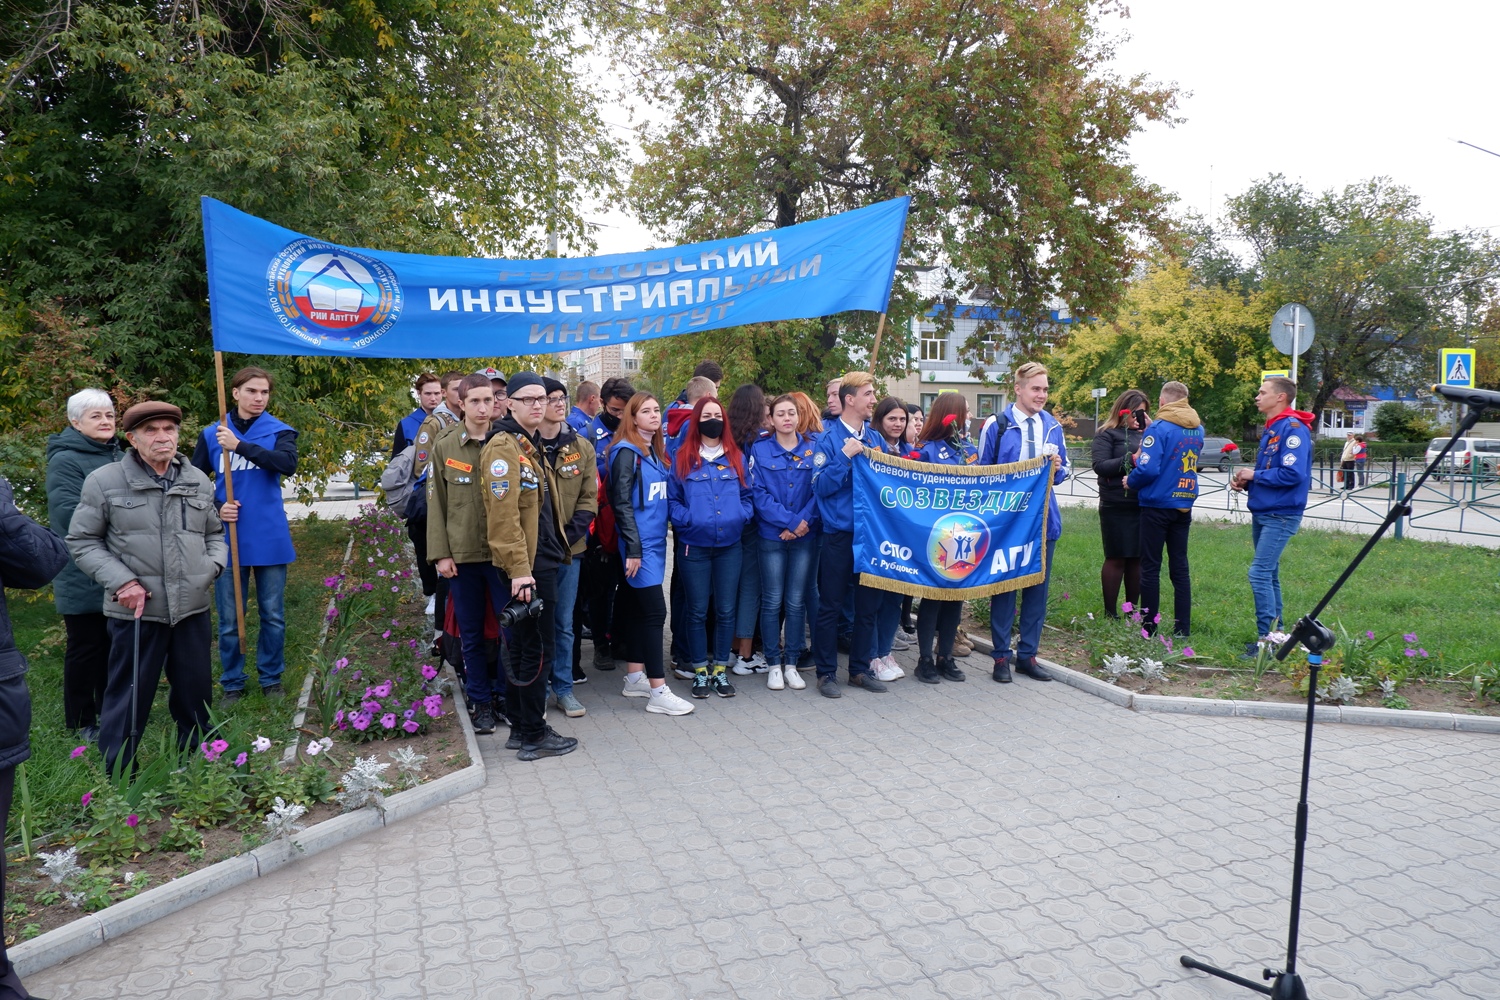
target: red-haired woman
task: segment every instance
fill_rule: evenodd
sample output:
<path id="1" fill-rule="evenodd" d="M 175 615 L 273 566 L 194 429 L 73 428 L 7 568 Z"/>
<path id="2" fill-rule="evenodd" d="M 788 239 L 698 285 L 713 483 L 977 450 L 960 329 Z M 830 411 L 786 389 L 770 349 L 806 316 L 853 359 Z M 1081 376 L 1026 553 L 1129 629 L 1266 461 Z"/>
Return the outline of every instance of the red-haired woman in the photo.
<path id="1" fill-rule="evenodd" d="M 961 616 L 962 601 L 940 601 L 925 596 L 918 607 L 917 628 L 919 659 L 915 674 L 916 680 L 935 685 L 941 680 L 964 681 L 967 677 L 954 663 L 952 651 Z M 967 400 L 959 393 L 950 391 L 939 394 L 928 415 L 918 439 L 918 449 L 913 457 L 920 461 L 939 464 L 970 465 L 977 463 L 977 451 L 967 435 L 968 415 Z M 934 636 L 936 640 L 936 657 L 934 657 Z"/>
<path id="2" fill-rule="evenodd" d="M 732 434 L 726 432 L 724 409 L 716 396 L 703 396 L 694 405 L 675 456 L 668 485 L 668 512 L 676 536 L 684 584 L 686 620 L 682 638 L 694 675 L 692 696 L 701 699 L 712 693 L 732 698 L 736 692 L 727 675 L 741 586 L 742 534 L 753 517 L 751 494 L 742 456 Z M 708 651 L 706 624 L 710 595 L 714 606 L 714 650 Z"/>

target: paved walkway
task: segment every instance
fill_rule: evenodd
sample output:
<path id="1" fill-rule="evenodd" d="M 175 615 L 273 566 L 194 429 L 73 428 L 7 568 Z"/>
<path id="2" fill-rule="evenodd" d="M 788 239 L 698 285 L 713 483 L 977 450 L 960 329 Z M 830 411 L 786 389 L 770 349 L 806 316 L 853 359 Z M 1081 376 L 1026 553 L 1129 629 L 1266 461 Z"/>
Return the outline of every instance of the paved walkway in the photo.
<path id="1" fill-rule="evenodd" d="M 883 697 L 851 689 L 836 703 L 807 692 L 768 692 L 756 678 L 733 700 L 710 699 L 688 718 L 649 716 L 619 693 L 619 673 L 595 674 L 577 690 L 590 715 L 554 723 L 583 740 L 582 750 L 564 758 L 523 765 L 485 736 L 488 788 L 204 902 L 27 981 L 48 998 L 215 1000 L 234 998 L 758 998 L 1232 998 L 1247 992 L 1177 965 L 1184 951 L 1250 976 L 1282 960 L 1301 726 L 1292 723 L 1131 713 L 1058 683 L 994 685 L 974 655 L 968 683 L 928 687 L 906 678 Z M 1500 993 L 1500 784 L 1492 736 L 1327 725 L 1318 729 L 1301 968 L 1317 1000 L 1491 998 Z"/>

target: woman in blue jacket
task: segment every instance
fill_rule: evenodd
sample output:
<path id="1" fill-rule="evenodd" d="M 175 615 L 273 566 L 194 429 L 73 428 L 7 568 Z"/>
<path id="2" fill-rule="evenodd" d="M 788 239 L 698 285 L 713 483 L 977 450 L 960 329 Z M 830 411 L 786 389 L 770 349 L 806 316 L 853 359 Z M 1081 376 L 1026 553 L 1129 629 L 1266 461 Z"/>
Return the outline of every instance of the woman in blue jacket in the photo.
<path id="1" fill-rule="evenodd" d="M 894 658 L 893 651 L 910 650 L 911 644 L 902 633 L 898 641 L 903 594 L 882 591 L 879 596 L 870 662 L 871 668 L 879 681 L 890 682 L 905 677 L 905 671 Z M 903 401 L 895 397 L 885 397 L 876 407 L 871 419 L 871 426 L 879 436 L 882 451 L 892 456 L 909 457 L 913 449 L 906 437 L 909 419 L 908 411 Z"/>
<path id="2" fill-rule="evenodd" d="M 662 588 L 665 572 L 668 513 L 668 473 L 661 430 L 662 414 L 660 402 L 650 393 L 636 392 L 628 402 L 607 451 L 608 496 L 615 515 L 619 549 L 623 562 L 624 583 L 619 589 L 614 611 L 617 635 L 627 667 L 623 696 L 648 699 L 647 713 L 685 716 L 695 707 L 674 694 L 666 684 L 663 645 L 666 606 Z"/>
<path id="3" fill-rule="evenodd" d="M 755 442 L 749 452 L 753 504 L 757 523 L 761 597 L 760 609 L 763 650 L 769 667 L 768 688 L 802 690 L 806 685 L 796 667 L 802 650 L 806 618 L 805 595 L 816 549 L 816 500 L 812 491 L 814 438 L 799 431 L 799 405 L 793 395 L 785 394 L 774 399 L 771 408 L 772 434 Z"/>
<path id="4" fill-rule="evenodd" d="M 966 677 L 953 661 L 952 650 L 962 611 L 962 601 L 940 601 L 925 596 L 918 607 L 917 630 L 919 658 L 914 676 L 923 683 L 936 684 L 941 680 L 964 681 Z M 972 465 L 978 462 L 978 452 L 967 436 L 968 414 L 966 399 L 958 392 L 943 392 L 936 398 L 919 437 L 919 447 L 912 457 L 919 461 L 952 465 Z M 936 640 L 936 658 L 934 658 L 934 636 Z"/>
<path id="5" fill-rule="evenodd" d="M 684 578 L 686 623 L 683 633 L 687 655 L 694 673 L 692 696 L 703 700 L 710 692 L 730 698 L 736 693 L 727 676 L 739 596 L 742 556 L 741 535 L 753 516 L 750 491 L 741 454 L 732 436 L 726 433 L 724 410 L 717 398 L 704 395 L 694 405 L 673 462 L 668 487 L 669 516 L 676 533 Z M 710 595 L 714 606 L 714 647 L 710 661 L 706 625 Z"/>

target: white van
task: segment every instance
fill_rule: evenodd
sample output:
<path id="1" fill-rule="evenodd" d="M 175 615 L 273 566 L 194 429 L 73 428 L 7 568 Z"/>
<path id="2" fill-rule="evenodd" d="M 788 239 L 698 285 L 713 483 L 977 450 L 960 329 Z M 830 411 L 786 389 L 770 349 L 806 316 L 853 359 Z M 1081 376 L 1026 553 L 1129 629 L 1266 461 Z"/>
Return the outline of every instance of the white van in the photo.
<path id="1" fill-rule="evenodd" d="M 1500 468 L 1500 439 L 1465 437 L 1456 441 L 1436 473 L 1446 475 L 1450 474 L 1469 475 L 1472 468 L 1478 467 L 1481 475 L 1493 477 Z M 1429 465 L 1435 460 L 1449 438 L 1434 438 L 1425 454 L 1425 461 Z"/>

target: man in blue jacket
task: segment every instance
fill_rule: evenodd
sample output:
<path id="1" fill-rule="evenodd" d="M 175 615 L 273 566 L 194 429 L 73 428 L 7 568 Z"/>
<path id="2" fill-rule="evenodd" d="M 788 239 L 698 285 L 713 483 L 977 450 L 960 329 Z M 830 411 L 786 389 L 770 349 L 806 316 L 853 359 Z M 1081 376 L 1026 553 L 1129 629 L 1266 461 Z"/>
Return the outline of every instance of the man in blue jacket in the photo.
<path id="1" fill-rule="evenodd" d="M 1252 516 L 1252 539 L 1254 554 L 1248 575 L 1255 604 L 1258 641 L 1246 643 L 1245 657 L 1253 659 L 1267 634 L 1282 624 L 1282 596 L 1279 578 L 1279 558 L 1300 525 L 1310 486 L 1315 415 L 1293 409 L 1297 387 L 1290 379 L 1278 376 L 1264 380 L 1255 398 L 1256 408 L 1268 418 L 1253 468 L 1238 469 L 1231 488 L 1249 493 L 1247 506 Z"/>
<path id="2" fill-rule="evenodd" d="M 393 436 L 392 457 L 396 457 L 408 446 L 416 441 L 421 425 L 444 400 L 445 389 L 437 376 L 429 372 L 423 372 L 414 377 L 413 384 L 420 405 L 398 423 Z"/>
<path id="3" fill-rule="evenodd" d="M 1193 504 L 1198 494 L 1197 468 L 1203 445 L 1202 421 L 1188 403 L 1188 390 L 1182 382 L 1170 381 L 1162 386 L 1156 420 L 1147 428 L 1137 452 L 1130 456 L 1126 486 L 1138 493 L 1140 509 L 1141 580 L 1141 606 L 1146 632 L 1154 634 L 1160 615 L 1160 575 L 1163 544 L 1168 552 L 1169 572 L 1174 590 L 1174 635 L 1189 636 L 1191 623 L 1191 580 L 1187 548 Z"/>
<path id="4" fill-rule="evenodd" d="M 1015 371 L 1014 403 L 1006 407 L 982 437 L 980 465 L 1005 464 L 1046 456 L 1051 458 L 1054 485 L 1071 475 L 1063 429 L 1044 409 L 1049 393 L 1048 369 L 1036 362 L 1026 362 Z M 1062 531 L 1060 509 L 1055 493 L 1050 498 L 1047 520 L 1044 577 L 1042 582 L 1021 590 L 1019 637 L 1015 651 L 1015 670 L 1041 682 L 1053 679 L 1035 661 L 1046 610 L 1048 589 L 1056 541 Z M 1011 627 L 1016 614 L 1017 594 L 1011 591 L 991 597 L 991 632 L 994 662 L 992 678 L 999 683 L 1011 683 Z"/>
<path id="5" fill-rule="evenodd" d="M 575 391 L 575 403 L 565 420 L 575 433 L 588 439 L 588 429 L 602 406 L 599 385 L 591 381 L 582 381 Z"/>
<path id="6" fill-rule="evenodd" d="M 813 488 L 823 526 L 818 577 L 819 611 L 813 635 L 814 657 L 820 694 L 829 698 L 842 697 L 837 681 L 839 616 L 850 586 L 855 592 L 854 624 L 848 664 L 849 685 L 875 692 L 887 691 L 886 685 L 875 677 L 869 663 L 875 616 L 882 592 L 859 584 L 853 561 L 853 496 L 852 463 L 865 447 L 880 448 L 879 435 L 867 424 L 877 400 L 871 374 L 857 371 L 844 375 L 839 388 L 840 414 L 828 423 L 813 454 Z"/>

